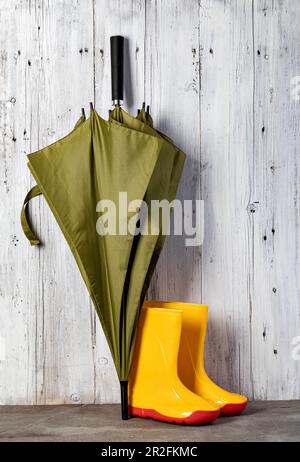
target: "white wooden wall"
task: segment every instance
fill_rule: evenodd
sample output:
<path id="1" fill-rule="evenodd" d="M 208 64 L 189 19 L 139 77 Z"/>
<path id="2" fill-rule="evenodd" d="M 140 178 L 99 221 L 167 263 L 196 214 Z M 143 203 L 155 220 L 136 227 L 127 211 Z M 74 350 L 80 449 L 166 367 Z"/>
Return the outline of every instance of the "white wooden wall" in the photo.
<path id="1" fill-rule="evenodd" d="M 294 0 L 0 0 L 0 166 L 1 170 L 0 235 L 0 404 L 102 403 L 119 401 L 119 387 L 109 351 L 75 262 L 44 199 L 36 199 L 32 207 L 35 226 L 45 245 L 32 249 L 21 232 L 19 214 L 24 195 L 34 183 L 26 166 L 26 154 L 50 143 L 67 133 L 79 116 L 81 107 L 92 101 L 104 117 L 111 105 L 109 35 L 120 34 L 126 36 L 126 108 L 134 113 L 143 100 L 150 104 L 156 125 L 172 137 L 189 154 L 179 194 L 182 199 L 201 198 L 205 200 L 205 241 L 201 248 L 184 247 L 182 238 L 169 238 L 152 283 L 149 296 L 207 303 L 210 308 L 206 363 L 210 374 L 222 385 L 257 399 L 288 399 L 300 397 L 300 362 L 292 358 L 293 338 L 300 335 L 300 211 L 300 158 L 299 153 L 300 119 L 300 101 L 293 93 L 291 79 L 300 75 L 300 2 Z"/>

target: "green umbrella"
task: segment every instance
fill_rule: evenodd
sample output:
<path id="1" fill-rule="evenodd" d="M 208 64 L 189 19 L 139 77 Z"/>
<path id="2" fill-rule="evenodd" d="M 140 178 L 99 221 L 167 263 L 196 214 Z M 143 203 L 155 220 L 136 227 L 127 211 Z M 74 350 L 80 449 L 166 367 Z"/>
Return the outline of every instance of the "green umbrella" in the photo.
<path id="1" fill-rule="evenodd" d="M 118 225 L 115 234 L 99 234 L 98 226 L 100 214 L 99 204 L 102 199 L 114 205 L 117 217 L 123 214 L 124 210 L 119 202 L 119 192 L 126 192 L 128 202 L 136 200 L 150 204 L 152 199 L 172 199 L 175 195 L 184 162 L 184 154 L 175 147 L 169 140 L 159 134 L 148 124 L 138 118 L 134 118 L 118 107 L 110 115 L 109 121 L 103 120 L 93 108 L 89 118 L 81 117 L 72 132 L 57 142 L 28 156 L 28 166 L 37 184 L 26 196 L 21 215 L 21 221 L 25 233 L 33 246 L 40 243 L 29 226 L 27 204 L 30 199 L 42 193 L 54 215 L 73 254 L 92 299 L 108 343 L 121 384 L 122 398 L 122 416 L 127 419 L 127 384 L 133 353 L 139 312 L 164 240 L 162 236 L 160 223 L 155 224 L 158 231 L 154 234 L 134 236 L 130 233 L 121 234 Z M 126 227 L 136 216 L 136 212 L 131 212 L 124 218 Z M 112 83 L 117 85 L 117 96 L 120 96 L 120 81 L 113 76 Z"/>

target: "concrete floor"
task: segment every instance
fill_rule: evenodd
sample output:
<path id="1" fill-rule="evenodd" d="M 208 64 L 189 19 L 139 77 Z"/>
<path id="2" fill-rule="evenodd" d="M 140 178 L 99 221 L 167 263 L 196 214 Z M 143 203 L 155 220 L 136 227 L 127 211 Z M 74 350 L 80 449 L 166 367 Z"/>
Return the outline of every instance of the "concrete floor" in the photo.
<path id="1" fill-rule="evenodd" d="M 153 442 L 171 441 L 180 442 L 194 442 L 259 441 L 300 441 L 300 401 L 282 401 L 268 402 L 251 402 L 242 416 L 234 417 L 223 417 L 209 425 L 198 427 L 179 426 L 145 419 L 133 418 L 126 422 L 121 421 L 119 416 L 120 410 L 118 405 L 90 405 L 40 406 L 0 406 L 0 442 L 10 441 L 51 442 L 59 441 L 132 442 L 136 441 Z"/>

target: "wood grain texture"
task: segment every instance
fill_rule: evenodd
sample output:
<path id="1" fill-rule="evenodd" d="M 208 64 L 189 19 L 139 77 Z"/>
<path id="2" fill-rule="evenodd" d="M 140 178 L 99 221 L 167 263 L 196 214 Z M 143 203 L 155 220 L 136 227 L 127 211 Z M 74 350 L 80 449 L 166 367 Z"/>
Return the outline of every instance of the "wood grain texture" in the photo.
<path id="1" fill-rule="evenodd" d="M 299 101 L 294 100 L 290 90 L 292 78 L 300 74 L 299 61 L 300 52 L 298 20 L 300 16 L 300 3 L 292 1 L 256 3 L 253 14 L 254 48 L 255 53 L 254 70 L 255 81 L 254 94 L 254 144 L 253 167 L 253 198 L 258 201 L 257 209 L 253 215 L 253 282 L 252 293 L 253 305 L 252 309 L 253 381 L 254 397 L 258 399 L 280 399 L 300 396 L 300 362 L 293 359 L 292 352 L 292 339 L 300 334 L 299 253 L 299 190 L 300 180 L 299 129 Z"/>
<path id="2" fill-rule="evenodd" d="M 32 212 L 36 230 L 41 237 L 44 245 L 38 248 L 30 248 L 21 230 L 19 217 L 20 209 L 25 194 L 33 183 L 26 165 L 26 154 L 46 145 L 68 133 L 80 115 L 80 108 L 93 97 L 93 30 L 86 26 L 92 22 L 92 2 L 1 1 L 1 84 L 1 129 L 2 133 L 1 182 L 2 220 L 1 237 L 1 332 L 6 344 L 6 357 L 1 363 L 1 373 L 0 390 L 1 400 L 10 404 L 17 401 L 22 404 L 89 402 L 94 401 L 92 342 L 88 295 L 69 250 L 50 211 L 42 198 L 34 201 Z"/>
<path id="3" fill-rule="evenodd" d="M 251 189 L 251 172 L 253 149 L 253 120 L 252 113 L 253 97 L 253 59 L 251 18 L 252 14 L 251 3 L 237 1 L 225 2 L 221 9 L 219 2 L 212 1 L 202 4 L 200 23 L 200 37 L 202 49 L 201 68 L 201 193 L 205 203 L 205 236 L 202 259 L 202 300 L 209 305 L 210 309 L 206 364 L 207 368 L 218 383 L 232 390 L 242 391 L 248 396 L 252 396 L 251 372 L 250 317 L 250 271 L 252 262 L 251 247 L 251 223 L 248 211 Z"/>
<path id="4" fill-rule="evenodd" d="M 182 200 L 193 200 L 200 199 L 200 86 L 200 59 L 199 22 L 200 8 L 198 2 L 192 1 L 187 3 L 180 1 L 165 2 L 161 1 L 147 1 L 146 20 L 147 32 L 146 36 L 145 87 L 145 99 L 152 109 L 151 113 L 159 130 L 168 134 L 181 149 L 188 154 L 183 175 L 177 197 Z M 200 260 L 201 248 L 197 247 L 186 247 L 184 240 L 181 236 L 173 236 L 167 239 L 149 290 L 149 298 L 158 299 L 168 299 L 186 301 L 198 301 L 201 297 L 201 264 Z"/>
<path id="5" fill-rule="evenodd" d="M 177 197 L 184 199 L 203 199 L 205 203 L 205 238 L 201 248 L 185 247 L 182 237 L 168 237 L 149 291 L 149 298 L 174 299 L 207 303 L 210 309 L 206 364 L 211 376 L 223 386 L 257 399 L 297 399 L 300 395 L 300 362 L 292 358 L 292 339 L 300 335 L 300 309 L 299 202 L 300 174 L 299 138 L 300 101 L 291 94 L 291 80 L 300 74 L 300 49 L 298 37 L 300 6 L 298 0 L 186 0 L 5 0 L 0 0 L 0 174 L 1 214 L 0 243 L 0 347 L 0 399 L 1 404 L 107 403 L 119 401 L 119 388 L 111 357 L 104 336 L 73 258 L 43 198 L 35 199 L 31 207 L 35 228 L 45 244 L 39 248 L 31 248 L 21 232 L 19 211 L 26 192 L 34 183 L 26 166 L 26 154 L 53 142 L 71 130 L 83 106 L 88 114 L 88 101 L 93 101 L 99 113 L 105 118 L 111 105 L 109 35 L 121 34 L 126 37 L 125 51 L 126 61 L 125 93 L 126 107 L 133 114 L 144 100 L 149 104 L 156 126 L 170 136 L 189 155 Z"/>

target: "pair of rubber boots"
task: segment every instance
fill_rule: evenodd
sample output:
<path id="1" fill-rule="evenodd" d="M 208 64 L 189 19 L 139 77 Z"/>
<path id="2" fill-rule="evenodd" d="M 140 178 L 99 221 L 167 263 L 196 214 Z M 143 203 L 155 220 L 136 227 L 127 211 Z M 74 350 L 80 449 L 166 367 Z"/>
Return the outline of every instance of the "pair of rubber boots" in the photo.
<path id="1" fill-rule="evenodd" d="M 212 422 L 220 415 L 238 415 L 244 410 L 247 404 L 247 397 L 226 391 L 215 384 L 207 375 L 204 365 L 204 348 L 208 311 L 208 306 L 188 303 L 174 302 L 146 301 L 141 311 L 138 333 L 129 383 L 129 411 L 130 415 L 179 424 L 198 425 Z"/>

